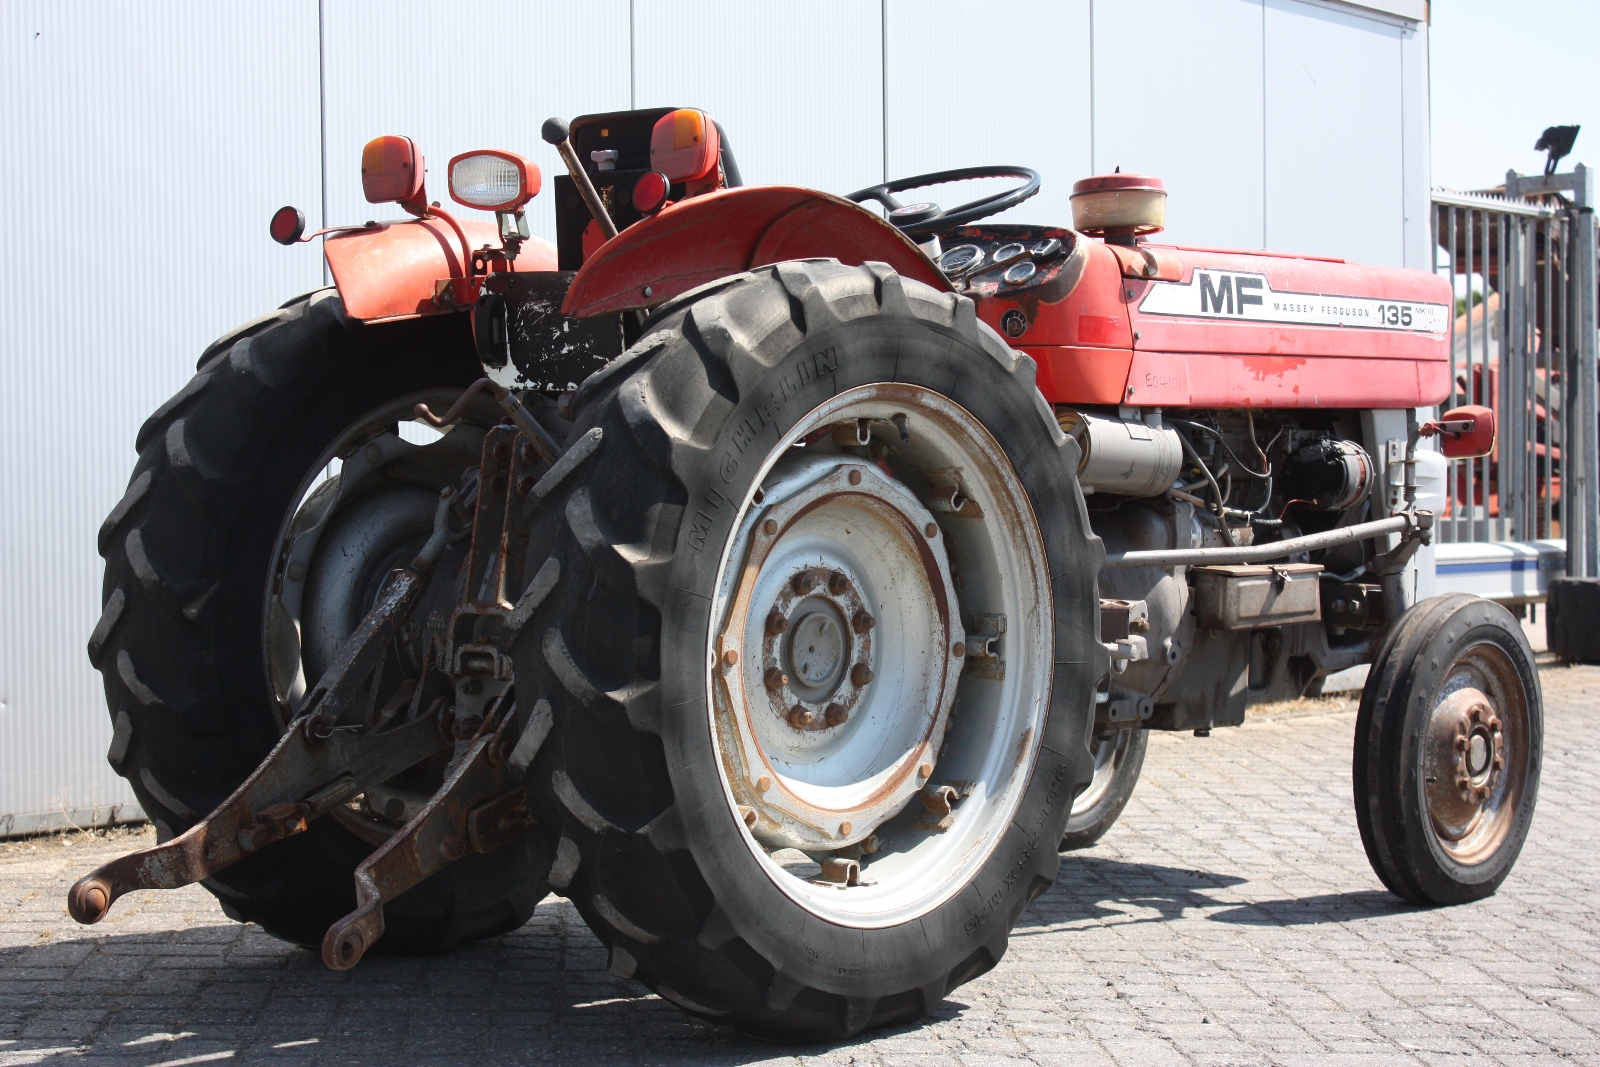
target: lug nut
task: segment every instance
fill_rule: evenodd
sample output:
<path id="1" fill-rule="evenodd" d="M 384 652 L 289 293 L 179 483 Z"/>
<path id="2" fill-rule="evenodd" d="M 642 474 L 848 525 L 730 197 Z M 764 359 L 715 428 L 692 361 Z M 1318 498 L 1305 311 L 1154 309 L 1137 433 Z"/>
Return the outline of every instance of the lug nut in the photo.
<path id="1" fill-rule="evenodd" d="M 759 793 L 763 794 L 770 790 L 772 786 L 772 782 L 769 776 L 761 776 L 756 783 L 756 788 Z"/>
<path id="2" fill-rule="evenodd" d="M 861 470 L 853 469 L 849 471 L 847 478 L 850 485 L 855 486 L 860 484 L 862 480 Z"/>
<path id="3" fill-rule="evenodd" d="M 852 620 L 852 626 L 857 633 L 866 633 L 872 629 L 876 624 L 876 619 L 863 609 L 856 612 Z"/>
<path id="4" fill-rule="evenodd" d="M 851 833 L 853 828 L 852 823 L 848 821 L 840 822 L 839 829 L 839 836 L 843 837 L 847 836 Z"/>
<path id="5" fill-rule="evenodd" d="M 843 573 L 834 570 L 828 578 L 828 591 L 835 596 L 842 596 L 849 588 L 849 581 Z"/>
<path id="6" fill-rule="evenodd" d="M 739 660 L 739 652 L 735 649 L 727 649 L 723 654 L 722 658 L 725 665 L 731 667 L 736 665 Z"/>
<path id="7" fill-rule="evenodd" d="M 789 624 L 787 618 L 779 611 L 774 609 L 767 618 L 765 626 L 766 633 L 772 637 L 783 633 L 787 630 Z"/>
<path id="8" fill-rule="evenodd" d="M 815 713 L 801 705 L 796 705 L 789 714 L 789 722 L 791 726 L 798 729 L 809 726 L 815 720 Z"/>
<path id="9" fill-rule="evenodd" d="M 789 680 L 787 674 L 776 668 L 769 668 L 764 674 L 764 683 L 768 689 L 776 690 L 788 684 Z"/>
<path id="10" fill-rule="evenodd" d="M 937 536 L 938 528 L 936 524 L 929 522 L 924 529 L 925 536 L 931 540 Z"/>
<path id="11" fill-rule="evenodd" d="M 875 676 L 874 672 L 864 663 L 858 663 L 852 667 L 850 678 L 853 684 L 857 686 L 864 686 L 871 682 Z"/>
<path id="12" fill-rule="evenodd" d="M 930 763 L 922 763 L 918 769 L 918 774 L 919 778 L 926 779 L 931 777 L 932 767 Z"/>
<path id="13" fill-rule="evenodd" d="M 848 718 L 848 713 L 844 706 L 836 702 L 829 704 L 825 712 L 824 722 L 826 726 L 831 727 L 841 724 Z"/>
<path id="14" fill-rule="evenodd" d="M 964 642 L 955 642 L 952 647 L 952 653 L 955 658 L 963 658 L 966 653 L 966 647 Z"/>
<path id="15" fill-rule="evenodd" d="M 776 521 L 772 519 L 768 519 L 763 524 L 763 530 L 766 535 L 771 536 L 776 535 L 778 528 Z"/>
<path id="16" fill-rule="evenodd" d="M 816 576 L 812 570 L 808 569 L 798 572 L 791 580 L 791 587 L 796 595 L 805 595 L 813 588 Z"/>

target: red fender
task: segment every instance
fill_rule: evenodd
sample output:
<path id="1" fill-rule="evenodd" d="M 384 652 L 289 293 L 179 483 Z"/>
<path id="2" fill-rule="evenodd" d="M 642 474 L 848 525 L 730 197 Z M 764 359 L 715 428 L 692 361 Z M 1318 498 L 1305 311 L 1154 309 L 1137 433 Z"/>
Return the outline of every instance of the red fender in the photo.
<path id="1" fill-rule="evenodd" d="M 952 287 L 914 242 L 878 216 L 848 200 L 812 190 L 785 186 L 755 186 L 722 190 L 685 200 L 627 228 L 595 252 L 578 272 L 566 296 L 563 313 L 579 318 L 657 305 L 702 284 L 766 264 L 805 258 L 830 257 L 852 266 L 875 260 L 885 262 L 903 275 L 947 292 Z"/>
<path id="2" fill-rule="evenodd" d="M 470 302 L 477 287 L 469 294 L 438 283 L 467 277 L 460 240 L 448 223 L 436 217 L 380 223 L 377 228 L 333 235 L 326 240 L 325 255 L 348 316 L 361 321 L 385 321 L 411 318 L 460 310 L 463 296 Z M 510 268 L 516 271 L 556 271 L 558 251 L 550 242 L 534 237 L 525 241 Z M 461 219 L 460 224 L 472 249 L 501 246 L 498 228 L 492 223 Z"/>

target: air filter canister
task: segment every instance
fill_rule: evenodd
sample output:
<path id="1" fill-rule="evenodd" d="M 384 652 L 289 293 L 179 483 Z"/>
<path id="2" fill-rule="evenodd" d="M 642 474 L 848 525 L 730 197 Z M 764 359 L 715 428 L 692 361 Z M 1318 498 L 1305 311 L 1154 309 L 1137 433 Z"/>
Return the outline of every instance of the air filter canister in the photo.
<path id="1" fill-rule="evenodd" d="M 1116 173 L 1082 179 L 1074 184 L 1071 199 L 1075 229 L 1092 235 L 1119 236 L 1150 234 L 1163 230 L 1165 223 L 1166 190 L 1161 179 L 1143 175 Z"/>
<path id="2" fill-rule="evenodd" d="M 1064 431 L 1077 440 L 1083 455 L 1078 474 L 1083 493 L 1103 492 L 1142 497 L 1163 495 L 1176 481 L 1183 463 L 1183 448 L 1178 434 L 1174 429 L 1069 410 L 1058 414 L 1058 421 Z"/>

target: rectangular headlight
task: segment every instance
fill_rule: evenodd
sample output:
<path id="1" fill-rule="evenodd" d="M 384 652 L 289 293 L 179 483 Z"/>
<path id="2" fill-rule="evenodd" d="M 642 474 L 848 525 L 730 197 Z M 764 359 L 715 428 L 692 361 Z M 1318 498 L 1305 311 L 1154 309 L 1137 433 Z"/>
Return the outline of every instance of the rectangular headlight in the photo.
<path id="1" fill-rule="evenodd" d="M 495 150 L 481 150 L 458 155 L 451 160 L 448 167 L 448 181 L 451 198 L 462 205 L 483 210 L 508 212 L 516 210 L 538 193 L 541 185 L 541 173 L 536 165 L 516 154 Z"/>

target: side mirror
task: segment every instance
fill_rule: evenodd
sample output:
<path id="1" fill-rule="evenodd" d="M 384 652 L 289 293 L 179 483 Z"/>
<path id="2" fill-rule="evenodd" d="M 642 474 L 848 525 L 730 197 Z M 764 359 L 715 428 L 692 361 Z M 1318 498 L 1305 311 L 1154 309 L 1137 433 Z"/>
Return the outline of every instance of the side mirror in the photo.
<path id="1" fill-rule="evenodd" d="M 1423 426 L 1423 433 L 1429 436 L 1438 435 L 1441 439 L 1441 451 L 1448 459 L 1473 459 L 1489 455 L 1495 449 L 1497 437 L 1497 420 L 1493 409 L 1478 405 L 1466 405 L 1443 413 L 1439 419 Z"/>
<path id="2" fill-rule="evenodd" d="M 714 122 L 702 110 L 687 108 L 673 111 L 659 119 L 653 127 L 650 145 L 650 169 L 661 173 L 673 184 L 704 179 L 714 174 L 720 159 L 720 136 Z"/>
<path id="3" fill-rule="evenodd" d="M 425 215 L 428 206 L 424 187 L 425 165 L 422 154 L 408 137 L 390 135 L 370 140 L 363 149 L 361 166 L 363 189 L 369 203 L 396 202 L 413 215 Z"/>

